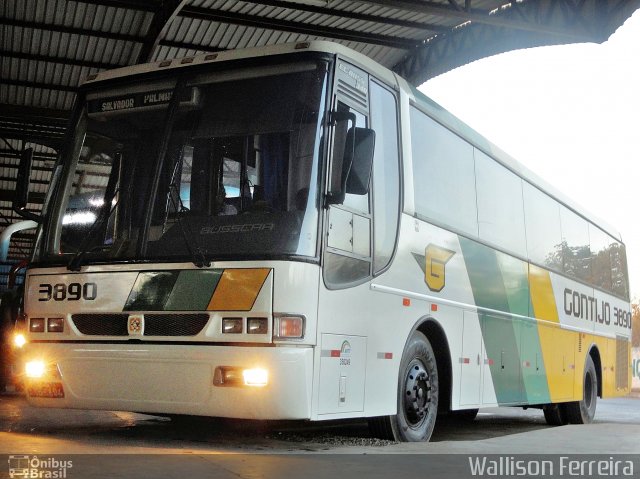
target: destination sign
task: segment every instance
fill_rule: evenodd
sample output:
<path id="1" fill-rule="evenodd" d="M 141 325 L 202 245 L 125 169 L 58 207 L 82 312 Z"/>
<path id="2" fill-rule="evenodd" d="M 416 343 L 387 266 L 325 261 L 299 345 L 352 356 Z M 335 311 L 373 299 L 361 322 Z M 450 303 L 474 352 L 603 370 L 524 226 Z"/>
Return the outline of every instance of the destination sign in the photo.
<path id="1" fill-rule="evenodd" d="M 173 89 L 166 89 L 132 94 L 91 100 L 88 103 L 88 113 L 107 113 L 149 107 L 168 104 L 171 100 L 173 93 Z"/>

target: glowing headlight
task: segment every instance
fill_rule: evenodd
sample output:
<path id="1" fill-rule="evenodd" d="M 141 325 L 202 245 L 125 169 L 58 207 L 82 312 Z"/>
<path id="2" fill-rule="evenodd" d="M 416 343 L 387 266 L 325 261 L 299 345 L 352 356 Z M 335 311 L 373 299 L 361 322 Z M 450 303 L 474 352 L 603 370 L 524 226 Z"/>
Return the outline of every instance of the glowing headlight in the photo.
<path id="1" fill-rule="evenodd" d="M 44 375 L 46 370 L 46 366 L 44 362 L 40 360 L 33 360 L 35 361 L 30 361 L 26 363 L 25 368 L 25 372 L 27 377 L 32 378 L 40 378 Z"/>
<path id="2" fill-rule="evenodd" d="M 27 341 L 23 333 L 16 333 L 13 338 L 13 342 L 14 346 L 18 348 L 22 348 L 26 343 Z"/>
<path id="3" fill-rule="evenodd" d="M 244 384 L 248 386 L 266 386 L 268 382 L 268 371 L 264 369 L 257 369 L 247 369 L 242 372 L 244 380 Z"/>

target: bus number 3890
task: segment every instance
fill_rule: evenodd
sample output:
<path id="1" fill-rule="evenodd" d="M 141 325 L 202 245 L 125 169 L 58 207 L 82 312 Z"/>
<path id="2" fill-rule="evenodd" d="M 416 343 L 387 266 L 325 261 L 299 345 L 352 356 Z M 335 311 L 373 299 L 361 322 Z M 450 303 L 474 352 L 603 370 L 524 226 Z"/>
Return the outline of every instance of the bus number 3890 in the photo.
<path id="1" fill-rule="evenodd" d="M 50 284 L 39 284 L 39 297 L 38 301 L 48 301 L 52 300 L 57 301 L 76 301 L 82 299 L 88 301 L 92 301 L 96 299 L 97 295 L 97 284 L 90 282 L 88 283 L 71 283 L 67 285 L 62 283 L 52 285 Z"/>

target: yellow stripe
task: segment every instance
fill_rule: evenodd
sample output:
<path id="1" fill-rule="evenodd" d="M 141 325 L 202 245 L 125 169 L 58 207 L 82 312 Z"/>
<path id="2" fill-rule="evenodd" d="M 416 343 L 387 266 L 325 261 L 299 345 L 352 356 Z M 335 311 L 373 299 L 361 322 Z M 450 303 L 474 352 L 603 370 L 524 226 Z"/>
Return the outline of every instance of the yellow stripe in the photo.
<path id="1" fill-rule="evenodd" d="M 529 265 L 529 278 L 532 304 L 534 309 L 534 315 L 538 320 L 538 330 L 551 402 L 559 402 L 573 400 L 575 396 L 575 378 L 577 333 L 570 331 L 561 328 L 550 276 L 549 272 L 536 266 Z M 577 394 L 581 394 L 580 388 Z"/>
<path id="2" fill-rule="evenodd" d="M 529 265 L 529 279 L 532 303 L 534 310 L 534 314 L 537 319 L 559 323 L 559 318 L 549 272 L 533 265 Z"/>
<path id="3" fill-rule="evenodd" d="M 225 269 L 207 308 L 208 310 L 223 311 L 250 311 L 271 269 L 263 268 L 260 269 Z"/>

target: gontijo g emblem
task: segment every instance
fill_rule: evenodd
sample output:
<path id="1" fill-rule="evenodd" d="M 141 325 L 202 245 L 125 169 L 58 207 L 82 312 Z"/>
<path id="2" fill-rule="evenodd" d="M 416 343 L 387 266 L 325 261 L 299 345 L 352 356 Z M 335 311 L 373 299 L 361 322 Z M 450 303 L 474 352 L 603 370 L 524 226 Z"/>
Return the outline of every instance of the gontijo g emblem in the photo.
<path id="1" fill-rule="evenodd" d="M 445 265 L 453 256 L 456 252 L 429 243 L 425 250 L 425 281 L 430 290 L 434 292 L 440 292 L 444 287 L 446 274 Z"/>

